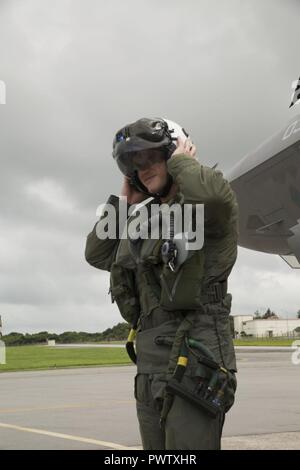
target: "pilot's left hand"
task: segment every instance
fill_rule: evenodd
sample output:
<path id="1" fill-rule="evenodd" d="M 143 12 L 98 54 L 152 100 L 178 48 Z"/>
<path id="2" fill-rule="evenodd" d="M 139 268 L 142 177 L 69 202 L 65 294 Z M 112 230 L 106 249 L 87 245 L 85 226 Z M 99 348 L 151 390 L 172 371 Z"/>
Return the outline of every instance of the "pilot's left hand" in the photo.
<path id="1" fill-rule="evenodd" d="M 188 137 L 185 141 L 180 137 L 178 137 L 177 142 L 177 147 L 173 153 L 172 156 L 179 154 L 184 154 L 191 157 L 196 158 L 196 147 Z"/>

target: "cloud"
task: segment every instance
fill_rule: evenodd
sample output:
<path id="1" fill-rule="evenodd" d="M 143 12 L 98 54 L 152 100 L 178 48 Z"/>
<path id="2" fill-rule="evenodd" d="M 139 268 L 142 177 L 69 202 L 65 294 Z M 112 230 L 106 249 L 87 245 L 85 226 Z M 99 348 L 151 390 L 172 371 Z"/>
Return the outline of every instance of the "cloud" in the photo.
<path id="1" fill-rule="evenodd" d="M 143 116 L 163 116 L 181 123 L 190 132 L 197 147 L 200 161 L 209 165 L 219 162 L 219 168 L 226 170 L 287 122 L 296 111 L 288 109 L 292 82 L 298 77 L 299 1 L 255 0 L 251 2 L 207 0 L 187 4 L 179 0 L 130 1 L 130 7 L 120 0 L 104 4 L 94 0 L 89 1 L 88 7 L 80 0 L 26 0 L 1 1 L 0 18 L 1 79 L 6 83 L 6 104 L 0 106 L 0 192 L 0 256 L 0 308 L 5 330 L 35 331 L 39 330 L 102 329 L 121 319 L 107 295 L 108 275 L 87 265 L 83 255 L 86 235 L 94 226 L 96 209 L 111 193 L 120 194 L 121 176 L 111 156 L 112 139 L 116 130 L 126 123 Z M 233 308 L 236 312 L 248 313 L 268 306 L 289 314 L 298 309 L 296 292 L 298 274 L 277 257 L 239 249 L 239 257 L 229 281 L 234 298 Z"/>
<path id="2" fill-rule="evenodd" d="M 40 201 L 54 210 L 66 212 L 74 212 L 74 205 L 66 193 L 63 187 L 56 182 L 52 180 L 46 178 L 41 180 L 31 183 L 25 188 L 25 192 L 32 198 L 36 198 Z"/>

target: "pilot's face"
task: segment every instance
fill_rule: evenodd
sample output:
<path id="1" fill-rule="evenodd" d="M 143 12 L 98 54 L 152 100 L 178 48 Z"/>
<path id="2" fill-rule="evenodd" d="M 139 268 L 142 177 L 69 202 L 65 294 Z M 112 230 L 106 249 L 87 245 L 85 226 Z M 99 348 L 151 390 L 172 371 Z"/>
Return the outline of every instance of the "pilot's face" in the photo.
<path id="1" fill-rule="evenodd" d="M 168 179 L 168 174 L 166 161 L 164 152 L 158 149 L 151 149 L 149 150 L 145 150 L 138 152 L 135 157 L 135 161 L 137 165 L 138 176 L 142 184 L 146 187 L 149 192 L 154 193 L 160 192 L 164 187 L 167 183 Z"/>

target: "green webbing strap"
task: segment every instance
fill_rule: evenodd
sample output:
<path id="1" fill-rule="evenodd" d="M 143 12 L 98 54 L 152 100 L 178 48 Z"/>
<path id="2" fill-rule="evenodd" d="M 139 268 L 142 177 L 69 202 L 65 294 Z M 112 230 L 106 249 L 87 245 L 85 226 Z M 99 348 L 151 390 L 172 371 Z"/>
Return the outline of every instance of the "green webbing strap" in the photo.
<path id="1" fill-rule="evenodd" d="M 126 346 L 126 350 L 129 357 L 134 364 L 138 363 L 137 362 L 137 358 L 134 345 L 135 338 L 136 338 L 138 323 L 140 315 L 140 310 L 138 309 L 135 316 L 132 326 L 127 339 Z"/>
<path id="2" fill-rule="evenodd" d="M 137 360 L 136 354 L 134 346 L 134 342 L 136 335 L 136 329 L 132 328 L 129 333 L 126 344 L 126 350 L 127 352 L 129 357 L 134 364 L 136 364 Z"/>

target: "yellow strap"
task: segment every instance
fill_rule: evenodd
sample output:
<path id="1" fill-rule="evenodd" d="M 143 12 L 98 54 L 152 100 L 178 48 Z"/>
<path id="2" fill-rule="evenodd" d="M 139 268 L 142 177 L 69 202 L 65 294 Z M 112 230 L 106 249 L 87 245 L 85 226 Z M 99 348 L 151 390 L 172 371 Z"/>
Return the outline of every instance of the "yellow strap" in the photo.
<path id="1" fill-rule="evenodd" d="M 226 371 L 228 370 L 222 367 L 220 367 L 220 370 L 226 374 L 227 374 L 228 371 Z"/>
<path id="2" fill-rule="evenodd" d="M 179 356 L 178 358 L 177 365 L 180 365 L 186 367 L 188 362 L 188 358 L 184 356 Z"/>
<path id="3" fill-rule="evenodd" d="M 128 336 L 127 342 L 134 342 L 136 335 L 136 330 L 132 329 L 131 329 Z"/>

